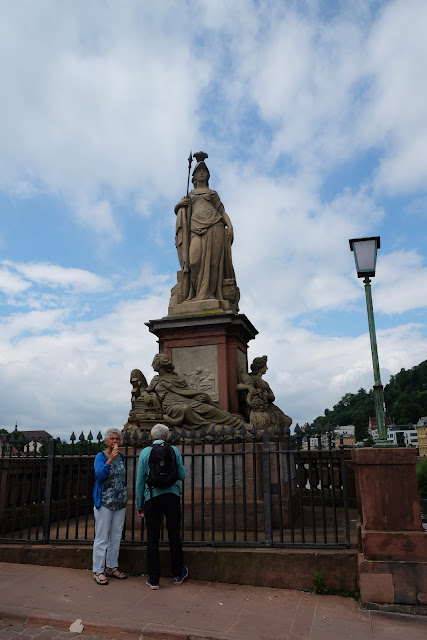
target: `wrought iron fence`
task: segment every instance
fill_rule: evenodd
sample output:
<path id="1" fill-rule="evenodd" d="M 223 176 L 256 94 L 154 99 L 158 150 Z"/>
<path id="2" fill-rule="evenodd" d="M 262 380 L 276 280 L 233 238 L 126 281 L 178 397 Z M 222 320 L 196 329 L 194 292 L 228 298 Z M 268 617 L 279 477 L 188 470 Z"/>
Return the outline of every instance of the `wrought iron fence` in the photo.
<path id="1" fill-rule="evenodd" d="M 265 431 L 261 440 L 256 429 L 248 430 L 243 426 L 238 430 L 172 432 L 171 441 L 180 449 L 188 476 L 182 484 L 182 537 L 184 545 L 199 546 L 274 546 L 347 547 L 351 545 L 350 517 L 347 481 L 348 456 L 342 441 L 338 449 L 334 448 L 335 440 L 331 429 L 325 437 L 318 431 L 316 448 L 310 447 L 310 435 L 296 427 L 292 437 L 289 428 Z M 94 480 L 93 461 L 97 452 L 103 449 L 102 437 L 99 432 L 96 444 L 91 433 L 86 441 L 82 433 L 78 440 L 72 435 L 70 444 L 62 444 L 50 438 L 38 451 L 19 439 L 12 447 L 5 437 L 1 440 L 0 473 L 0 540 L 7 541 L 42 543 L 92 542 L 94 534 L 93 502 L 92 495 Z M 126 432 L 123 445 L 128 485 L 128 505 L 123 540 L 131 544 L 146 544 L 144 522 L 136 516 L 135 493 L 137 463 L 141 449 L 149 444 L 148 434 L 144 434 L 142 445 L 138 445 L 136 433 L 131 437 Z"/>

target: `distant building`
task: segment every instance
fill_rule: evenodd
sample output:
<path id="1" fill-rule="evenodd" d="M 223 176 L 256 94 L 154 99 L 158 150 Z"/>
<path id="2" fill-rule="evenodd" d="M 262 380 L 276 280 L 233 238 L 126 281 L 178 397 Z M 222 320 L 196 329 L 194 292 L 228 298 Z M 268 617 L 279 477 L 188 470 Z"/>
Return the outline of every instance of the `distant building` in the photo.
<path id="1" fill-rule="evenodd" d="M 43 430 L 23 430 L 19 429 L 17 423 L 15 426 L 15 431 L 19 431 L 25 438 L 25 442 L 23 443 L 25 446 L 25 450 L 31 453 L 35 452 L 33 451 L 39 452 L 42 446 L 48 439 L 52 437 L 47 431 Z"/>
<path id="2" fill-rule="evenodd" d="M 420 418 L 416 426 L 418 438 L 419 455 L 426 457 L 427 455 L 427 416 Z"/>
<path id="3" fill-rule="evenodd" d="M 375 430 L 377 430 L 377 419 L 373 417 L 369 417 L 368 428 L 368 433 L 374 437 L 372 433 Z M 392 422 L 390 418 L 386 415 L 386 425 L 387 427 L 392 426 Z"/>
<path id="4" fill-rule="evenodd" d="M 355 426 L 353 425 L 347 425 L 343 426 L 338 426 L 334 427 L 334 431 L 335 435 L 342 435 L 340 434 L 351 436 L 349 435 L 355 436 Z"/>
<path id="5" fill-rule="evenodd" d="M 335 442 L 335 447 L 338 448 L 341 443 L 341 436 L 342 438 L 344 446 L 355 446 L 356 444 L 355 429 L 355 425 L 346 425 L 344 426 L 338 426 L 334 428 Z"/>
<path id="6" fill-rule="evenodd" d="M 356 442 L 355 433 L 355 425 L 347 425 L 342 427 L 340 426 L 334 427 L 334 429 L 331 440 L 331 444 L 332 448 L 339 448 L 341 441 L 341 435 L 342 437 L 344 446 L 355 446 Z M 318 449 L 318 435 L 310 435 L 310 449 Z M 327 433 L 321 435 L 321 442 L 322 448 L 329 448 L 329 437 Z M 304 439 L 303 444 L 303 448 L 308 448 L 307 442 Z"/>
<path id="7" fill-rule="evenodd" d="M 28 451 L 32 452 L 36 451 L 39 452 L 42 446 L 46 441 L 48 439 L 52 437 L 49 433 L 44 430 L 34 430 L 30 431 L 20 431 L 26 438 L 28 442 Z"/>
<path id="8" fill-rule="evenodd" d="M 16 448 L 13 444 L 8 442 L 4 443 L 0 440 L 0 454 L 3 458 L 4 457 L 14 456 L 18 454 L 18 450 Z"/>
<path id="9" fill-rule="evenodd" d="M 310 449 L 318 449 L 318 437 L 316 436 L 310 436 L 309 440 L 310 442 Z M 322 434 L 321 437 L 321 444 L 322 448 L 327 448 L 329 447 L 329 443 L 328 438 L 326 434 Z M 307 442 L 303 442 L 303 449 L 308 448 Z"/>
<path id="10" fill-rule="evenodd" d="M 418 447 L 418 437 L 416 425 L 411 424 L 409 425 L 392 425 L 387 428 L 387 440 L 395 446 L 402 447 Z M 378 440 L 379 437 L 377 429 L 372 429 L 371 434 L 374 440 Z"/>

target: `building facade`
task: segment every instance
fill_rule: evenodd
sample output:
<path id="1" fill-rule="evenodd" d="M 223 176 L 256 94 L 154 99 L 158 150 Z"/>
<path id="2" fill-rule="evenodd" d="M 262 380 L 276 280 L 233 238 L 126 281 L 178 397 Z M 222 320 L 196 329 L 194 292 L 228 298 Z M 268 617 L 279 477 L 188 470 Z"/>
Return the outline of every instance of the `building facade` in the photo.
<path id="1" fill-rule="evenodd" d="M 427 416 L 421 418 L 418 422 L 416 428 L 417 429 L 418 441 L 419 455 L 427 458 Z"/>

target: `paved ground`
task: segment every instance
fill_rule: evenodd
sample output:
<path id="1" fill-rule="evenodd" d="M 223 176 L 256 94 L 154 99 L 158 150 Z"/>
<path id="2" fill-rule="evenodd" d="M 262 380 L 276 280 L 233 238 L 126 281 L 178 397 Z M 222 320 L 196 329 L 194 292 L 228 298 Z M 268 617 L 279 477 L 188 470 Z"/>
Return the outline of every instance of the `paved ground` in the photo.
<path id="1" fill-rule="evenodd" d="M 362 611 L 355 600 L 333 596 L 322 596 L 287 590 L 187 580 L 180 586 L 172 585 L 170 580 L 162 579 L 159 591 L 149 591 L 144 577 L 131 577 L 126 581 L 111 580 L 107 587 L 96 586 L 91 572 L 73 569 L 5 563 L 0 563 L 0 640 L 10 640 L 17 638 L 98 640 L 98 638 L 160 640 L 344 640 L 425 640 L 427 636 L 427 617 L 410 616 Z M 78 619 L 82 620 L 84 628 L 82 634 L 68 632 L 69 626 Z"/>

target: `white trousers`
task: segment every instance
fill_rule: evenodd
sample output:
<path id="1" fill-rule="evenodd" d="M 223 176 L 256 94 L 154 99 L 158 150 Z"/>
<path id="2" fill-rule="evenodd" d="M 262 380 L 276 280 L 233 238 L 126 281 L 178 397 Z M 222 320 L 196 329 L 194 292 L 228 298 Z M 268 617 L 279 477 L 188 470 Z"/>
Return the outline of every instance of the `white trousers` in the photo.
<path id="1" fill-rule="evenodd" d="M 113 568 L 118 566 L 118 561 L 120 542 L 126 514 L 126 506 L 122 509 L 114 511 L 102 506 L 98 509 L 94 508 L 95 526 L 95 538 L 93 548 L 93 573 L 103 573 L 106 567 Z"/>

